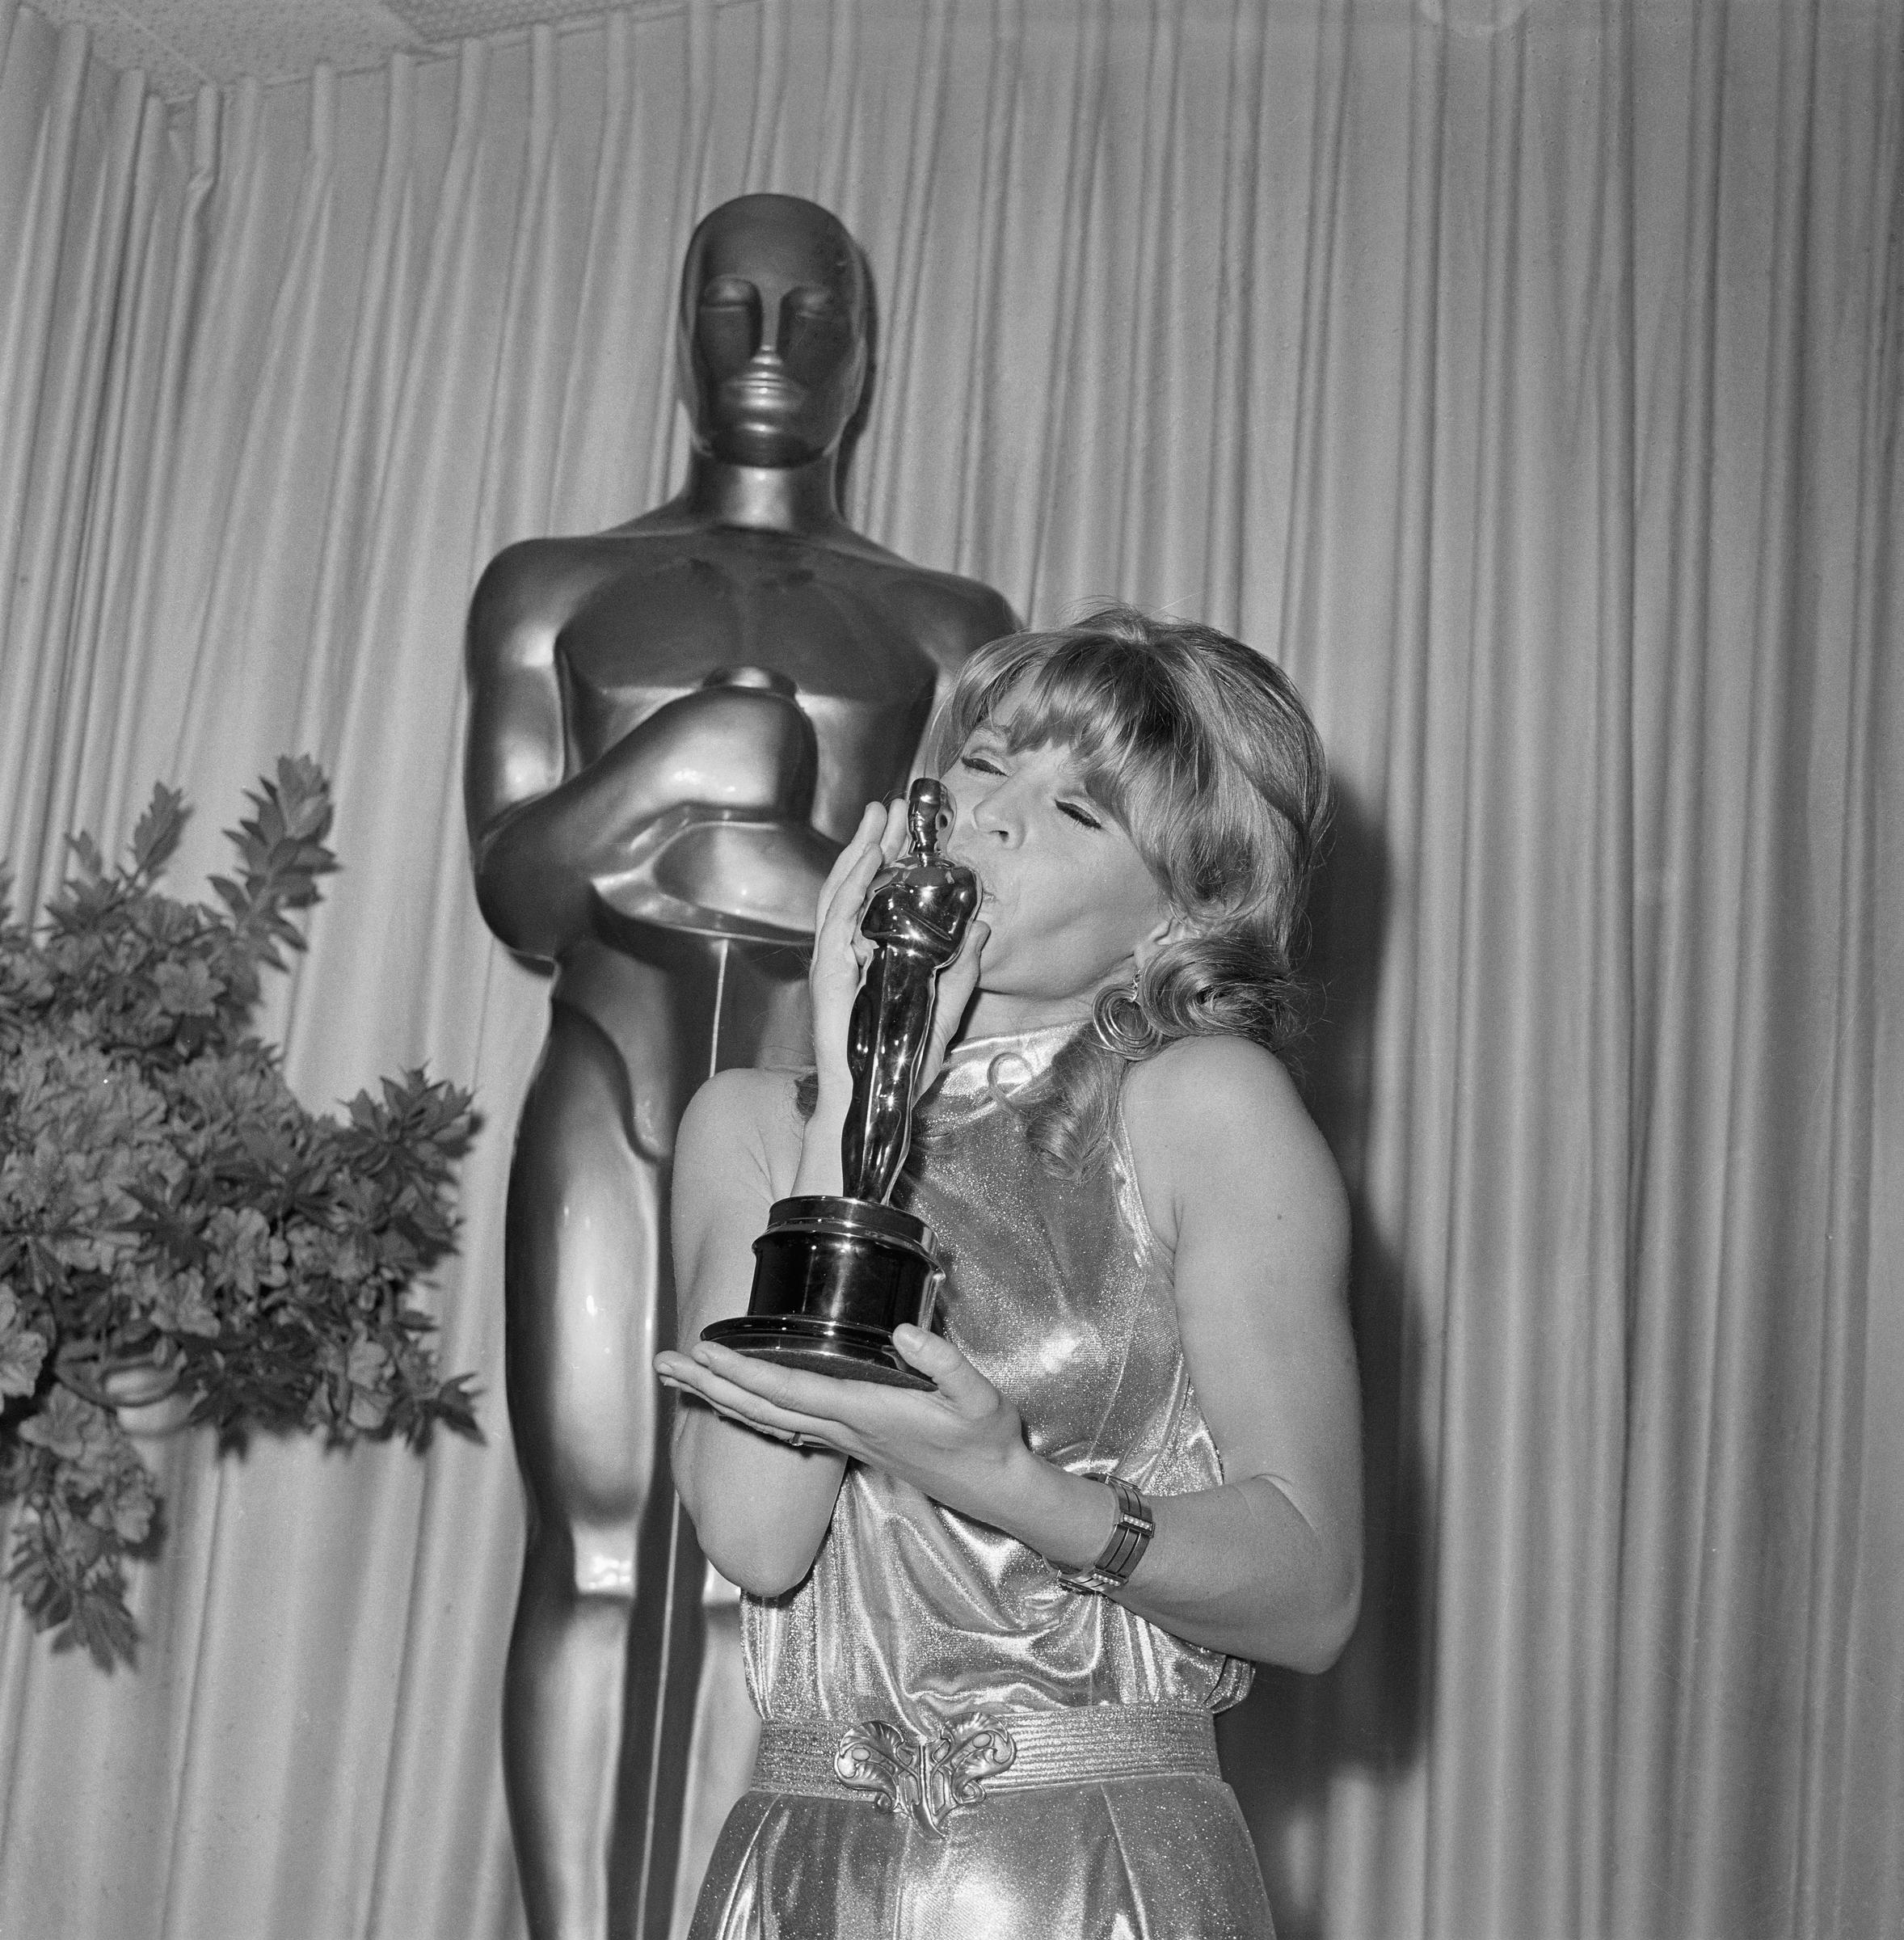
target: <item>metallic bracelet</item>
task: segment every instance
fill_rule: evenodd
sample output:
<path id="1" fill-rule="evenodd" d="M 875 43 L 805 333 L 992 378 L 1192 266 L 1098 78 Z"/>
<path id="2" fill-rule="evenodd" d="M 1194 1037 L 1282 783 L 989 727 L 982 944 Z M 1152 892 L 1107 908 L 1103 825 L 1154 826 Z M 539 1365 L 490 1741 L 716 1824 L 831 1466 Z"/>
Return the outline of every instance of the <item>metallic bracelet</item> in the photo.
<path id="1" fill-rule="evenodd" d="M 1117 1496 L 1118 1519 L 1105 1549 L 1090 1569 L 1074 1573 L 1060 1573 L 1059 1581 L 1066 1588 L 1078 1593 L 1102 1594 L 1124 1585 L 1144 1555 L 1154 1533 L 1154 1520 L 1136 1487 L 1122 1478 L 1114 1475 L 1106 1478 Z"/>

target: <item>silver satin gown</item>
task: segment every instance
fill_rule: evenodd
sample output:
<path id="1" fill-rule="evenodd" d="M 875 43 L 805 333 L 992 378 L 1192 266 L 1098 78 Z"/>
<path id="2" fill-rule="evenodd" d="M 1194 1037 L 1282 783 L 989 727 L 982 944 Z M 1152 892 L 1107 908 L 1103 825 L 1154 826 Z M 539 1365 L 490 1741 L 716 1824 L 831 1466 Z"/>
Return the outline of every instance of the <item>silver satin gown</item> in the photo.
<path id="1" fill-rule="evenodd" d="M 950 1814 L 941 1832 L 865 1799 L 759 1786 L 742 1798 L 723 1828 L 698 1900 L 691 1940 L 1266 1940 L 1272 1928 L 1259 1868 L 1233 1794 L 1217 1775 L 1178 1773 L 1009 1791 Z M 945 1333 L 1022 1411 L 1034 1451 L 1073 1471 L 1102 1477 L 1116 1469 L 1150 1496 L 1186 1492 L 1220 1482 L 1220 1461 L 1190 1386 L 1177 1329 L 1170 1260 L 1146 1223 L 1121 1122 L 1112 1150 L 1076 1181 L 1043 1170 L 1001 1096 L 1043 1069 L 1068 1035 L 1061 1030 L 963 1046 L 918 1116 L 912 1160 L 894 1199 L 930 1223 L 949 1269 L 941 1301 Z M 749 1687 L 765 1720 L 833 1727 L 879 1719 L 925 1737 L 979 1710 L 1006 1714 L 1121 1706 L 1211 1714 L 1239 1702 L 1249 1686 L 1249 1665 L 1176 1638 L 1109 1599 L 1067 1591 L 1037 1553 L 877 1472 L 849 1465 L 828 1533 L 807 1580 L 784 1597 L 743 1602 Z"/>

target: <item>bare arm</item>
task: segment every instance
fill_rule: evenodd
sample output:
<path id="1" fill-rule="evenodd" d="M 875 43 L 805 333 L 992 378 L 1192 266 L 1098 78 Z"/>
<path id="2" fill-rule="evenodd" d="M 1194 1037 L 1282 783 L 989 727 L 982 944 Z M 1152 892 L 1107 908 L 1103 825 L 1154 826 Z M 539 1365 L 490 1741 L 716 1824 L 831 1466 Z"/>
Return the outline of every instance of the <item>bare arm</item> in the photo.
<path id="1" fill-rule="evenodd" d="M 710 1322 L 744 1313 L 752 1276 L 752 1242 L 765 1228 L 769 1205 L 792 1191 L 807 1131 L 794 1107 L 794 1081 L 785 1073 L 736 1069 L 718 1073 L 696 1094 L 681 1122 L 676 1149 L 672 1220 L 682 1342 L 693 1343 Z M 776 1595 L 803 1578 L 827 1529 L 845 1466 L 844 1456 L 823 1449 L 800 1451 L 685 1399 L 676 1408 L 672 1440 L 673 1473 L 703 1551 L 725 1576 L 757 1595 Z"/>
<path id="2" fill-rule="evenodd" d="M 1358 1613 L 1362 1566 L 1359 1394 L 1346 1300 L 1349 1232 L 1346 1200 L 1332 1158 L 1280 1065 L 1267 1053 L 1236 1040 L 1188 1040 L 1131 1073 L 1126 1111 L 1143 1197 L 1161 1238 L 1173 1248 L 1179 1326 L 1193 1385 L 1224 1464 L 1224 1487 L 1153 1500 L 1156 1537 L 1120 1600 L 1173 1633 L 1238 1654 L 1310 1672 L 1326 1668 L 1346 1643 Z"/>

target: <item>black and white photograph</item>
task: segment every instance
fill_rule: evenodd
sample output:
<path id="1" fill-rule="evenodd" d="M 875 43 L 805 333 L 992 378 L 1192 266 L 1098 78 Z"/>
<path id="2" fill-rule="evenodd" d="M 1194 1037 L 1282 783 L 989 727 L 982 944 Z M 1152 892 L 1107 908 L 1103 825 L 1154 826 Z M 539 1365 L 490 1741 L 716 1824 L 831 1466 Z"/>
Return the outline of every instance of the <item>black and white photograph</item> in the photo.
<path id="1" fill-rule="evenodd" d="M 0 1940 L 1900 1940 L 1904 1907 L 1904 0 L 0 0 Z"/>

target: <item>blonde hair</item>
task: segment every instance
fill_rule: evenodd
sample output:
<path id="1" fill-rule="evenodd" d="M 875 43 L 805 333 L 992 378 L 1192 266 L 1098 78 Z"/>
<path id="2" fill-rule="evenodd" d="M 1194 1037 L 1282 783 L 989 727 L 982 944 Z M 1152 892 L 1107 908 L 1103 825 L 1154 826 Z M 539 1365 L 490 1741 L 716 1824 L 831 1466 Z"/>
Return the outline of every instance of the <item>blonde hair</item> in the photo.
<path id="1" fill-rule="evenodd" d="M 1199 624 L 1157 619 L 1121 605 L 1098 610 L 1070 628 L 1004 636 L 967 660 L 929 736 L 929 765 L 943 771 L 975 731 L 989 723 L 1013 753 L 1055 743 L 1068 749 L 1090 796 L 1121 824 L 1184 922 L 1147 963 L 1134 986 L 1102 995 L 1091 1026 L 1066 1045 L 1042 1079 L 1013 1098 L 1033 1145 L 1051 1170 L 1076 1174 L 1106 1144 L 1127 1069 L 1184 1036 L 1241 1035 L 1286 1058 L 1306 1025 L 1307 900 L 1328 818 L 1329 784 L 1323 747 L 1300 694 L 1281 668 L 1229 636 Z"/>

